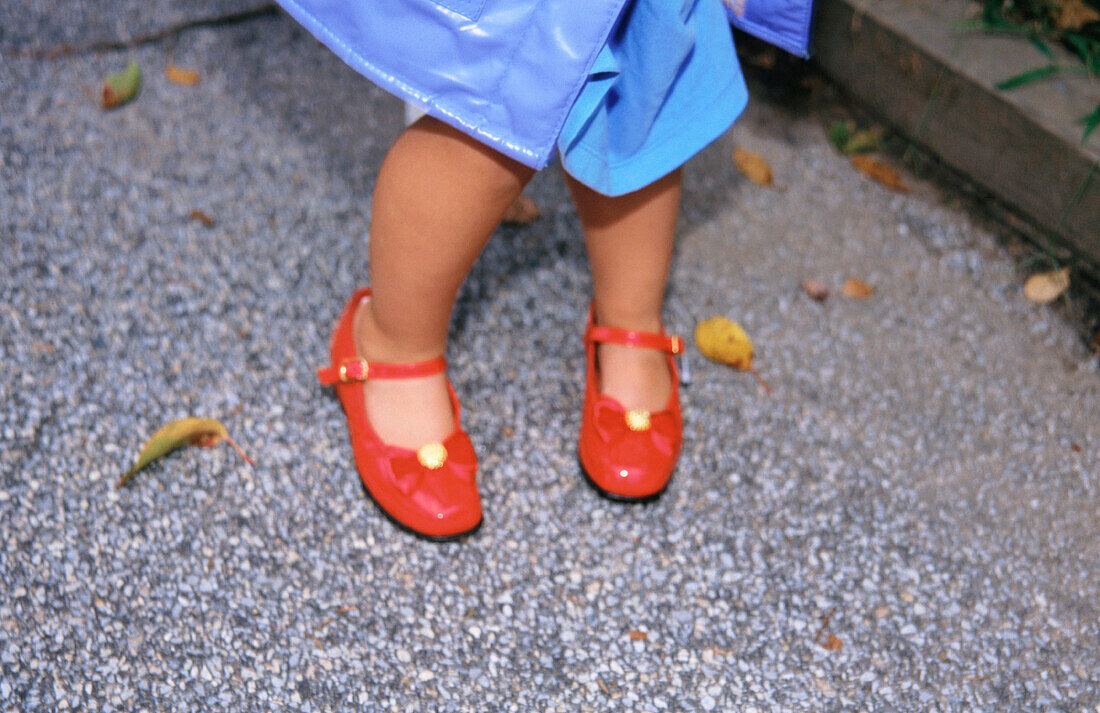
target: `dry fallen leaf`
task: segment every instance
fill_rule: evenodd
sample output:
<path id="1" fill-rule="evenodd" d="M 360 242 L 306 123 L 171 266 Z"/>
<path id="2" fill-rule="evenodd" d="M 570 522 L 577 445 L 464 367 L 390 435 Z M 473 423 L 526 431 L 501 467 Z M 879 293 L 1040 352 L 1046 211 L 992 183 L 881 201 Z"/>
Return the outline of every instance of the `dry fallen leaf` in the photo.
<path id="1" fill-rule="evenodd" d="M 864 155 L 850 156 L 851 163 L 861 172 L 890 189 L 901 192 L 908 192 L 908 187 L 903 183 L 897 170 L 872 157 Z"/>
<path id="2" fill-rule="evenodd" d="M 541 212 L 533 199 L 529 196 L 525 194 L 521 194 L 509 207 L 502 218 L 503 223 L 522 225 L 528 225 L 541 216 Z"/>
<path id="3" fill-rule="evenodd" d="M 125 69 L 119 72 L 109 75 L 105 80 L 102 87 L 102 104 L 105 109 L 111 109 L 122 105 L 135 97 L 141 85 L 142 77 L 140 68 L 136 61 L 131 60 Z"/>
<path id="4" fill-rule="evenodd" d="M 633 641 L 643 641 L 647 640 L 647 633 L 643 631 L 637 630 L 632 630 L 629 634 L 630 639 Z"/>
<path id="5" fill-rule="evenodd" d="M 698 323 L 694 332 L 694 338 L 698 349 L 709 359 L 744 370 L 752 369 L 752 359 L 754 352 L 753 344 L 744 330 L 738 323 L 721 316 L 716 316 Z"/>
<path id="6" fill-rule="evenodd" d="M 838 637 L 830 633 L 824 637 L 824 641 L 820 644 L 823 648 L 829 651 L 838 651 L 842 649 L 843 645 L 843 641 Z"/>
<path id="7" fill-rule="evenodd" d="M 829 292 L 828 287 L 821 281 L 814 279 L 807 279 L 802 281 L 801 287 L 805 293 L 813 299 L 819 302 L 823 302 L 828 298 Z"/>
<path id="8" fill-rule="evenodd" d="M 213 226 L 215 222 L 213 218 L 203 211 L 198 209 L 193 209 L 189 214 L 190 219 L 200 222 L 204 226 L 209 228 Z"/>
<path id="9" fill-rule="evenodd" d="M 1031 301 L 1043 304 L 1049 303 L 1056 299 L 1066 291 L 1070 285 L 1069 268 L 1066 267 L 1056 270 L 1033 274 L 1025 282 L 1024 289 L 1025 297 Z"/>
<path id="10" fill-rule="evenodd" d="M 755 184 L 768 186 L 773 185 L 773 176 L 769 164 L 758 154 L 740 147 L 735 147 L 732 155 L 733 161 L 742 174 Z"/>
<path id="11" fill-rule="evenodd" d="M 714 361 L 732 366 L 737 369 L 750 371 L 769 395 L 772 393 L 771 388 L 755 368 L 752 363 L 754 347 L 746 332 L 738 323 L 720 315 L 697 323 L 694 333 L 695 343 L 704 356 Z"/>
<path id="12" fill-rule="evenodd" d="M 217 419 L 188 417 L 171 422 L 154 433 L 145 443 L 134 465 L 116 482 L 116 487 L 120 487 L 130 480 L 137 472 L 158 458 L 182 446 L 188 445 L 211 447 L 225 440 L 251 465 L 253 462 L 228 434 L 224 426 Z"/>
<path id="13" fill-rule="evenodd" d="M 200 75 L 198 71 L 194 69 L 181 67 L 177 65 L 169 63 L 165 69 L 165 76 L 168 81 L 175 84 L 185 86 L 196 86 L 200 81 Z"/>
<path id="14" fill-rule="evenodd" d="M 845 297 L 856 299 L 865 298 L 873 294 L 875 288 L 856 278 L 849 277 L 845 280 L 842 291 Z"/>
<path id="15" fill-rule="evenodd" d="M 1085 4 L 1080 0 L 1061 0 L 1056 5 L 1056 15 L 1055 24 L 1058 29 L 1078 31 L 1086 24 L 1100 20 L 1100 13 Z"/>

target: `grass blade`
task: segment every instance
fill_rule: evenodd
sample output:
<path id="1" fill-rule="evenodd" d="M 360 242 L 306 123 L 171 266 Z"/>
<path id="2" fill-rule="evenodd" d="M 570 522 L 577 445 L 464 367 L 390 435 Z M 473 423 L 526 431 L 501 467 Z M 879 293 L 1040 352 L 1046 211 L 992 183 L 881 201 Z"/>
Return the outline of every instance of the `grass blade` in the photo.
<path id="1" fill-rule="evenodd" d="M 1036 32 L 1029 32 L 1027 36 L 1030 43 L 1049 59 L 1054 60 L 1054 55 L 1053 51 L 1050 47 Z"/>
<path id="2" fill-rule="evenodd" d="M 1082 143 L 1085 143 L 1092 132 L 1100 123 L 1100 103 L 1096 108 L 1091 112 L 1079 118 L 1076 123 L 1085 125 L 1084 133 L 1082 137 Z"/>
<path id="3" fill-rule="evenodd" d="M 1008 90 L 1017 88 L 1021 86 L 1037 80 L 1052 76 L 1060 72 L 1063 68 L 1058 65 L 1048 65 L 1023 72 L 1007 79 L 995 85 L 998 90 Z"/>

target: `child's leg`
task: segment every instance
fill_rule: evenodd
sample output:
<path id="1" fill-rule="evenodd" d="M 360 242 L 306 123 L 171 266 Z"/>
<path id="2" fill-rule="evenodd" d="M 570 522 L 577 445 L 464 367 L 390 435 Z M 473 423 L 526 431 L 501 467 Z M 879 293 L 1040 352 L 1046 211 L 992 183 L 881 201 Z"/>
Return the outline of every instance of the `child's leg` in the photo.
<path id="1" fill-rule="evenodd" d="M 484 245 L 507 209 L 533 175 L 534 171 L 500 154 L 434 118 L 422 117 L 398 138 L 383 161 L 374 192 L 369 250 L 372 299 L 356 316 L 354 332 L 359 355 L 378 362 L 413 362 L 431 359 L 444 353 L 449 322 L 458 289 Z M 365 388 L 368 417 L 381 439 L 388 444 L 414 448 L 443 439 L 452 432 L 453 420 L 444 374 L 419 379 L 366 381 Z"/>
<path id="2" fill-rule="evenodd" d="M 678 169 L 639 191 L 616 197 L 607 197 L 592 190 L 568 176 L 567 181 L 583 225 L 592 271 L 597 324 L 660 333 L 662 308 L 680 200 L 680 173 Z M 655 350 L 600 343 L 597 348 L 601 391 L 618 399 L 628 410 L 635 407 L 657 412 L 666 406 L 671 390 L 671 380 L 665 354 Z"/>

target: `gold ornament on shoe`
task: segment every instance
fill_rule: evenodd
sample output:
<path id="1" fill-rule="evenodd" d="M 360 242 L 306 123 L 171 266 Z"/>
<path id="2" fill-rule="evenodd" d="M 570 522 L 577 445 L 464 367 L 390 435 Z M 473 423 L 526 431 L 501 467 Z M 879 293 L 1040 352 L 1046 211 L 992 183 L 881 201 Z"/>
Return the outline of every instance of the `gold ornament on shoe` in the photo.
<path id="1" fill-rule="evenodd" d="M 625 420 L 629 430 L 638 432 L 648 430 L 651 425 L 651 420 L 649 411 L 642 409 L 630 409 L 625 414 Z"/>
<path id="2" fill-rule="evenodd" d="M 441 468 L 445 462 L 448 454 L 445 446 L 441 443 L 435 442 L 421 447 L 417 452 L 417 458 L 419 463 L 424 467 L 430 470 L 435 470 Z"/>

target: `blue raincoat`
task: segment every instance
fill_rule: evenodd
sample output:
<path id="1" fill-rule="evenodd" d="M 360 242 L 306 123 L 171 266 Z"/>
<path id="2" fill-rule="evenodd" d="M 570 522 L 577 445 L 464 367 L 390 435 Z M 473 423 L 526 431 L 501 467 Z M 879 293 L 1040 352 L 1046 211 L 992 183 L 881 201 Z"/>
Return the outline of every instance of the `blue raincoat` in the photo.
<path id="1" fill-rule="evenodd" d="M 541 169 L 552 157 L 565 120 L 627 0 L 482 0 L 278 0 L 288 12 L 349 65 L 385 89 L 528 166 Z M 812 0 L 723 0 L 731 23 L 765 40 L 803 57 L 807 53 Z"/>

